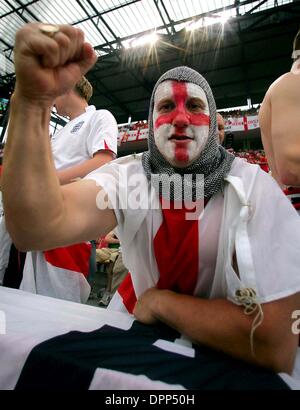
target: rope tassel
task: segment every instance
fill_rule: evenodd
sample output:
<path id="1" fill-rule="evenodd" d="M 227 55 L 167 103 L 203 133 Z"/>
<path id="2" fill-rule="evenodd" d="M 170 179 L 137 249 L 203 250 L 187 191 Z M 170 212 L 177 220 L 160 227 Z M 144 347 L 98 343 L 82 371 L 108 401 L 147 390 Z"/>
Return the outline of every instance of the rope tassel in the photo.
<path id="1" fill-rule="evenodd" d="M 260 302 L 258 304 L 255 290 L 251 288 L 243 288 L 237 290 L 235 294 L 235 298 L 238 303 L 244 307 L 244 314 L 250 315 L 257 311 L 257 313 L 252 323 L 250 335 L 250 340 L 251 352 L 252 356 L 255 356 L 253 339 L 255 330 L 260 326 L 263 321 L 264 317 L 263 311 Z"/>

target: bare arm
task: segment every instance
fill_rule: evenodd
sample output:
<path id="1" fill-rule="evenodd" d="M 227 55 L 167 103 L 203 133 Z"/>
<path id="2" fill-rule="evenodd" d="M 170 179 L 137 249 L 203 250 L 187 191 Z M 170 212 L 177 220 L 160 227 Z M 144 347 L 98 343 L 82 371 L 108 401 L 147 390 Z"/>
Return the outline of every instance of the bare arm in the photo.
<path id="1" fill-rule="evenodd" d="M 93 158 L 88 159 L 80 164 L 74 166 L 57 172 L 58 177 L 61 185 L 67 184 L 78 178 L 82 178 L 94 170 L 100 167 L 113 159 L 113 154 L 110 152 L 102 151 L 96 153 Z"/>
<path id="2" fill-rule="evenodd" d="M 259 118 L 261 127 L 264 146 L 271 166 L 272 172 L 277 180 L 284 185 L 300 186 L 300 95 L 299 91 L 300 87 L 300 75 L 296 75 L 291 73 L 287 73 L 276 81 L 272 85 L 268 91 L 262 105 Z"/>
<path id="3" fill-rule="evenodd" d="M 96 56 L 90 45 L 84 42 L 83 32 L 70 26 L 60 26 L 60 32 L 50 38 L 41 33 L 38 24 L 28 24 L 17 33 L 15 47 L 16 86 L 14 96 L 12 97 L 8 135 L 5 151 L 3 180 L 3 196 L 7 227 L 16 245 L 21 249 L 47 249 L 96 237 L 113 229 L 116 223 L 114 212 L 110 210 L 100 211 L 96 206 L 95 198 L 100 189 L 91 181 L 84 181 L 61 187 L 54 167 L 48 133 L 51 108 L 56 97 L 70 89 L 95 62 Z"/>
<path id="4" fill-rule="evenodd" d="M 206 300 L 192 296 L 178 294 L 167 290 L 160 290 L 153 288 L 145 292 L 137 302 L 134 313 L 138 320 L 149 324 L 159 320 L 181 332 L 197 343 L 206 345 L 238 358 L 273 370 L 277 372 L 284 372 L 291 373 L 293 368 L 297 348 L 298 336 L 292 333 L 291 313 L 300 306 L 300 293 L 295 295 L 262 305 L 264 314 L 264 319 L 262 323 L 256 330 L 254 336 L 254 342 L 255 356 L 252 355 L 250 347 L 250 334 L 252 323 L 255 313 L 250 316 L 244 315 L 243 308 L 223 299 Z"/>
<path id="5" fill-rule="evenodd" d="M 269 167 L 272 173 L 273 178 L 275 179 L 282 188 L 284 188 L 284 184 L 280 180 L 278 172 L 276 167 L 274 155 L 272 139 L 271 130 L 271 107 L 269 94 L 267 93 L 264 99 L 259 112 L 259 122 L 261 133 L 261 137 L 263 145 L 267 159 Z"/>

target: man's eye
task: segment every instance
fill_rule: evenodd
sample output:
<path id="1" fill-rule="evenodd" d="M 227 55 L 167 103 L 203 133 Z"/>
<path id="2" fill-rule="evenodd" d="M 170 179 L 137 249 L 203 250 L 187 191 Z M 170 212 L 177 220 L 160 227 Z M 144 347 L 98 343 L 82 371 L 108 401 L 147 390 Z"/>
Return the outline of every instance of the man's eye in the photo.
<path id="1" fill-rule="evenodd" d="M 204 108 L 203 104 L 199 101 L 189 101 L 187 104 L 187 108 L 192 111 L 201 112 L 201 111 L 205 109 Z"/>
<path id="2" fill-rule="evenodd" d="M 174 104 L 170 102 L 165 102 L 167 103 L 164 103 L 160 105 L 159 104 L 158 110 L 161 112 L 171 111 L 174 107 Z"/>

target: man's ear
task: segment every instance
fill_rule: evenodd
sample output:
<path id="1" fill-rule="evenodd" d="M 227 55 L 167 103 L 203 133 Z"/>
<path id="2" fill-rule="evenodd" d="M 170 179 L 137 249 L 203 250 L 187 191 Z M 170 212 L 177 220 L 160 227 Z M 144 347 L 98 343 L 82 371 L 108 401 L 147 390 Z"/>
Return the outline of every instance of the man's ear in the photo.
<path id="1" fill-rule="evenodd" d="M 297 59 L 293 64 L 291 68 L 291 73 L 295 74 L 297 74 L 295 75 L 300 74 L 300 59 Z"/>

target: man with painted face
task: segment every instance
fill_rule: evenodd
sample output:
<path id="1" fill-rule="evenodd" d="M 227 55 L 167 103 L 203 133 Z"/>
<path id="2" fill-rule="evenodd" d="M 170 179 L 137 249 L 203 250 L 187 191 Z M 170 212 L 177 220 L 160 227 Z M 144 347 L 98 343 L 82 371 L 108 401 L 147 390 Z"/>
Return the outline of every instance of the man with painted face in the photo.
<path id="1" fill-rule="evenodd" d="M 300 306 L 299 247 L 293 245 L 300 240 L 299 218 L 273 179 L 260 169 L 230 155 L 217 142 L 216 107 L 209 85 L 199 73 L 186 67 L 179 67 L 164 73 L 154 88 L 149 110 L 149 151 L 140 156 L 130 156 L 113 161 L 90 174 L 85 179 L 66 186 L 60 186 L 52 161 L 48 138 L 48 126 L 51 105 L 58 95 L 73 87 L 76 82 L 94 64 L 96 57 L 90 45 L 84 42 L 83 33 L 74 27 L 66 26 L 53 27 L 52 34 L 48 36 L 44 25 L 32 24 L 24 27 L 17 33 L 15 46 L 16 90 L 11 105 L 11 117 L 5 156 L 3 183 L 4 203 L 8 228 L 16 244 L 22 249 L 47 249 L 87 240 L 107 233 L 116 227 L 123 251 L 124 261 L 130 272 L 112 301 L 110 308 L 131 311 L 139 321 L 150 324 L 160 321 L 174 328 L 193 342 L 206 345 L 240 359 L 279 371 L 292 372 L 299 338 L 292 331 L 292 312 Z M 190 201 L 195 205 L 202 201 L 205 207 L 201 213 L 191 212 Z M 48 195 L 39 195 L 42 189 Z M 171 179 L 172 185 L 165 189 Z"/>
<path id="2" fill-rule="evenodd" d="M 155 145 L 166 161 L 176 168 L 185 168 L 193 163 L 199 156 L 207 142 L 209 126 L 209 109 L 207 99 L 203 90 L 197 84 L 167 80 L 159 84 L 155 94 L 153 117 L 154 137 Z"/>

